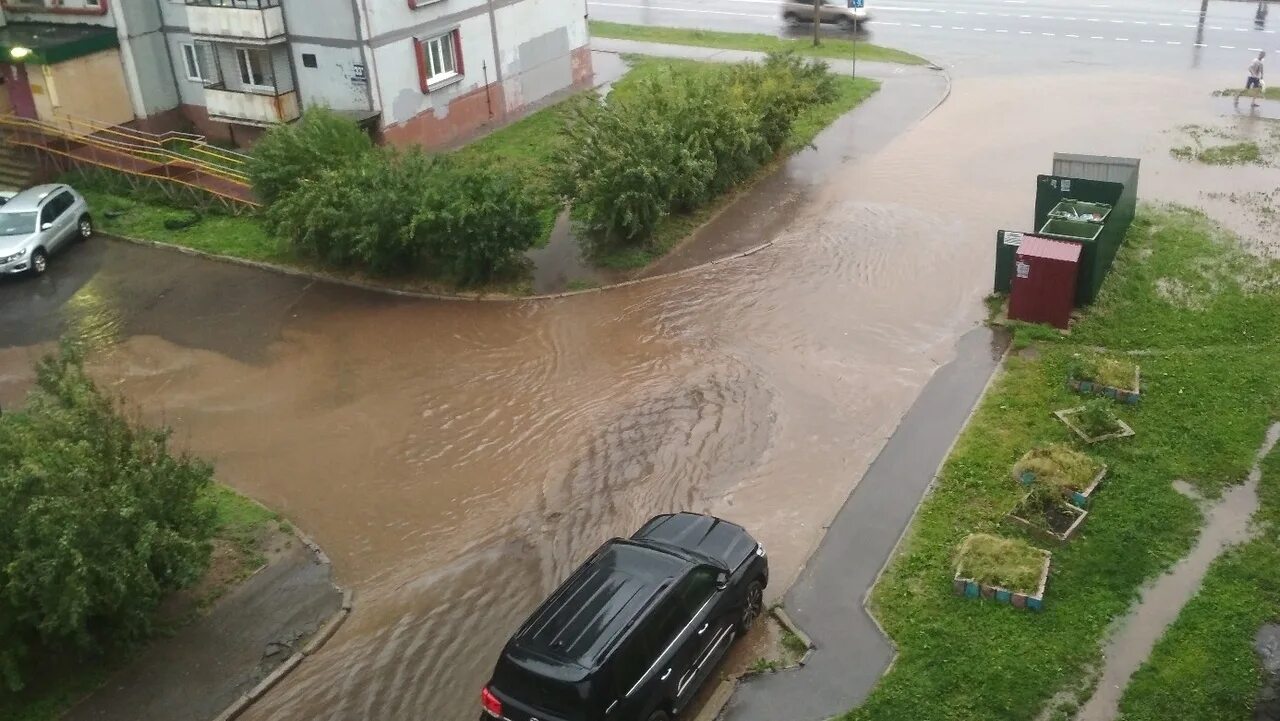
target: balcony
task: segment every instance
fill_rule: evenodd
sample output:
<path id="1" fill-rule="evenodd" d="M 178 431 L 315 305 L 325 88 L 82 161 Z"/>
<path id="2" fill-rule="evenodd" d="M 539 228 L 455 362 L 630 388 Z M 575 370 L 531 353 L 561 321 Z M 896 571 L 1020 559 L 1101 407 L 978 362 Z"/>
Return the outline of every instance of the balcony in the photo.
<path id="1" fill-rule="evenodd" d="M 265 89 L 260 90 L 254 89 L 229 90 L 222 82 L 205 86 L 205 104 L 210 119 L 248 125 L 266 126 L 294 121 L 300 117 L 300 108 L 297 91 L 292 90 L 284 91 Z"/>
<path id="2" fill-rule="evenodd" d="M 189 30 L 194 36 L 216 40 L 230 40 L 258 44 L 282 42 L 286 39 L 286 30 L 280 0 L 186 0 Z"/>

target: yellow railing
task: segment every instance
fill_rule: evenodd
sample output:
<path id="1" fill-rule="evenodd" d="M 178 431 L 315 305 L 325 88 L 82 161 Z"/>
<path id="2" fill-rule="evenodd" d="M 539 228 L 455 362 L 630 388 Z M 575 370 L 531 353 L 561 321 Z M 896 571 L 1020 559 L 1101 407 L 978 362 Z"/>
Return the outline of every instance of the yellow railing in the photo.
<path id="1" fill-rule="evenodd" d="M 0 129 L 8 131 L 9 142 L 123 172 L 166 180 L 206 191 L 237 202 L 247 202 L 242 198 L 170 175 L 172 171 L 193 172 L 232 183 L 246 190 L 250 188 L 245 166 L 249 158 L 244 154 L 212 146 L 201 136 L 184 133 L 155 134 L 119 126 L 111 126 L 83 119 L 61 116 L 54 120 L 39 120 L 0 113 Z M 49 145 L 49 140 L 66 140 L 76 144 L 139 161 L 146 169 L 125 167 L 127 162 L 113 164 L 96 159 L 83 157 Z"/>

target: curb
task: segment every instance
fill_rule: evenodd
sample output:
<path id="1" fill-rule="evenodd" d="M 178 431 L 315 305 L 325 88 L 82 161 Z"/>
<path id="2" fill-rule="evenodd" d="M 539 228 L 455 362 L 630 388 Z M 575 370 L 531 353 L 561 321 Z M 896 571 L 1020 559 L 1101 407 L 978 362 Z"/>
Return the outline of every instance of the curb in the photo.
<path id="1" fill-rule="evenodd" d="M 268 692 L 307 658 L 319 651 L 344 623 L 353 608 L 354 593 L 352 589 L 340 589 L 335 583 L 334 588 L 341 591 L 342 597 L 339 609 L 324 622 L 301 649 L 295 652 L 279 666 L 274 669 L 256 685 L 225 708 L 213 721 L 233 721 L 244 713 L 258 700 Z M 323 565 L 332 566 L 331 560 L 312 538 L 291 524 L 292 534 L 316 556 L 316 562 Z M 254 499 L 244 496 L 249 500 L 263 507 L 268 508 Z"/>
<path id="2" fill-rule="evenodd" d="M 705 270 L 716 265 L 750 256 L 773 245 L 774 241 L 769 241 L 746 250 L 676 271 L 634 279 L 592 288 L 556 293 L 525 296 L 491 295 L 452 295 L 408 290 L 348 279 L 317 271 L 310 271 L 272 263 L 256 261 L 208 252 L 170 243 L 99 231 L 96 235 L 138 245 L 176 252 L 209 260 L 225 263 L 372 292 L 417 299 L 462 302 L 518 302 L 551 300 L 617 289 Z"/>
<path id="3" fill-rule="evenodd" d="M 786 613 L 782 607 L 775 607 L 768 612 L 783 626 L 784 630 L 794 634 L 804 642 L 808 649 L 803 657 L 795 663 L 772 670 L 759 672 L 745 671 L 735 676 L 725 676 L 692 721 L 716 721 L 722 714 L 739 682 L 746 679 L 766 673 L 774 673 L 802 668 L 817 648 L 811 639 Z"/>

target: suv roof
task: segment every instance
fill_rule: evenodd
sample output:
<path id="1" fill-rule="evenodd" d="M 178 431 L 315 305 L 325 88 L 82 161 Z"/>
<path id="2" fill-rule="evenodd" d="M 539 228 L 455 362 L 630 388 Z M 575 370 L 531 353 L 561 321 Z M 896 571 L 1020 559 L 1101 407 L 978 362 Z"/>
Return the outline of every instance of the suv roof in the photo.
<path id="1" fill-rule="evenodd" d="M 0 206 L 0 212 L 26 212 L 38 210 L 40 204 L 47 196 L 56 191 L 68 187 L 62 184 L 43 184 L 22 190 Z"/>
<path id="2" fill-rule="evenodd" d="M 539 608 L 512 638 L 507 650 L 513 660 L 530 656 L 562 665 L 570 663 L 579 676 L 592 668 L 669 586 L 698 563 L 670 548 L 640 542 L 614 539 L 605 544 Z"/>

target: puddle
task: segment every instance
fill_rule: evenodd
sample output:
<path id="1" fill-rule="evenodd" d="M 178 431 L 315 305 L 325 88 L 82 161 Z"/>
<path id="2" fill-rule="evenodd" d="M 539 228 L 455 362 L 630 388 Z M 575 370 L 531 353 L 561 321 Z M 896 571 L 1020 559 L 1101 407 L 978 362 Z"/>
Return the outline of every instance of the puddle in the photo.
<path id="1" fill-rule="evenodd" d="M 1157 642 L 1199 588 L 1210 565 L 1227 547 L 1250 540 L 1249 522 L 1258 507 L 1257 487 L 1261 477 L 1260 463 L 1280 439 L 1280 424 L 1274 424 L 1269 429 L 1245 483 L 1225 491 L 1220 500 L 1205 509 L 1205 525 L 1193 549 L 1166 574 L 1144 589 L 1140 601 L 1120 623 L 1116 632 L 1111 635 L 1104 650 L 1105 664 L 1095 693 L 1076 716 L 1076 721 L 1109 721 L 1117 715 L 1119 702 L 1131 676 L 1148 657 Z M 1175 482 L 1176 490 L 1203 504 L 1204 500 L 1185 483 Z"/>

